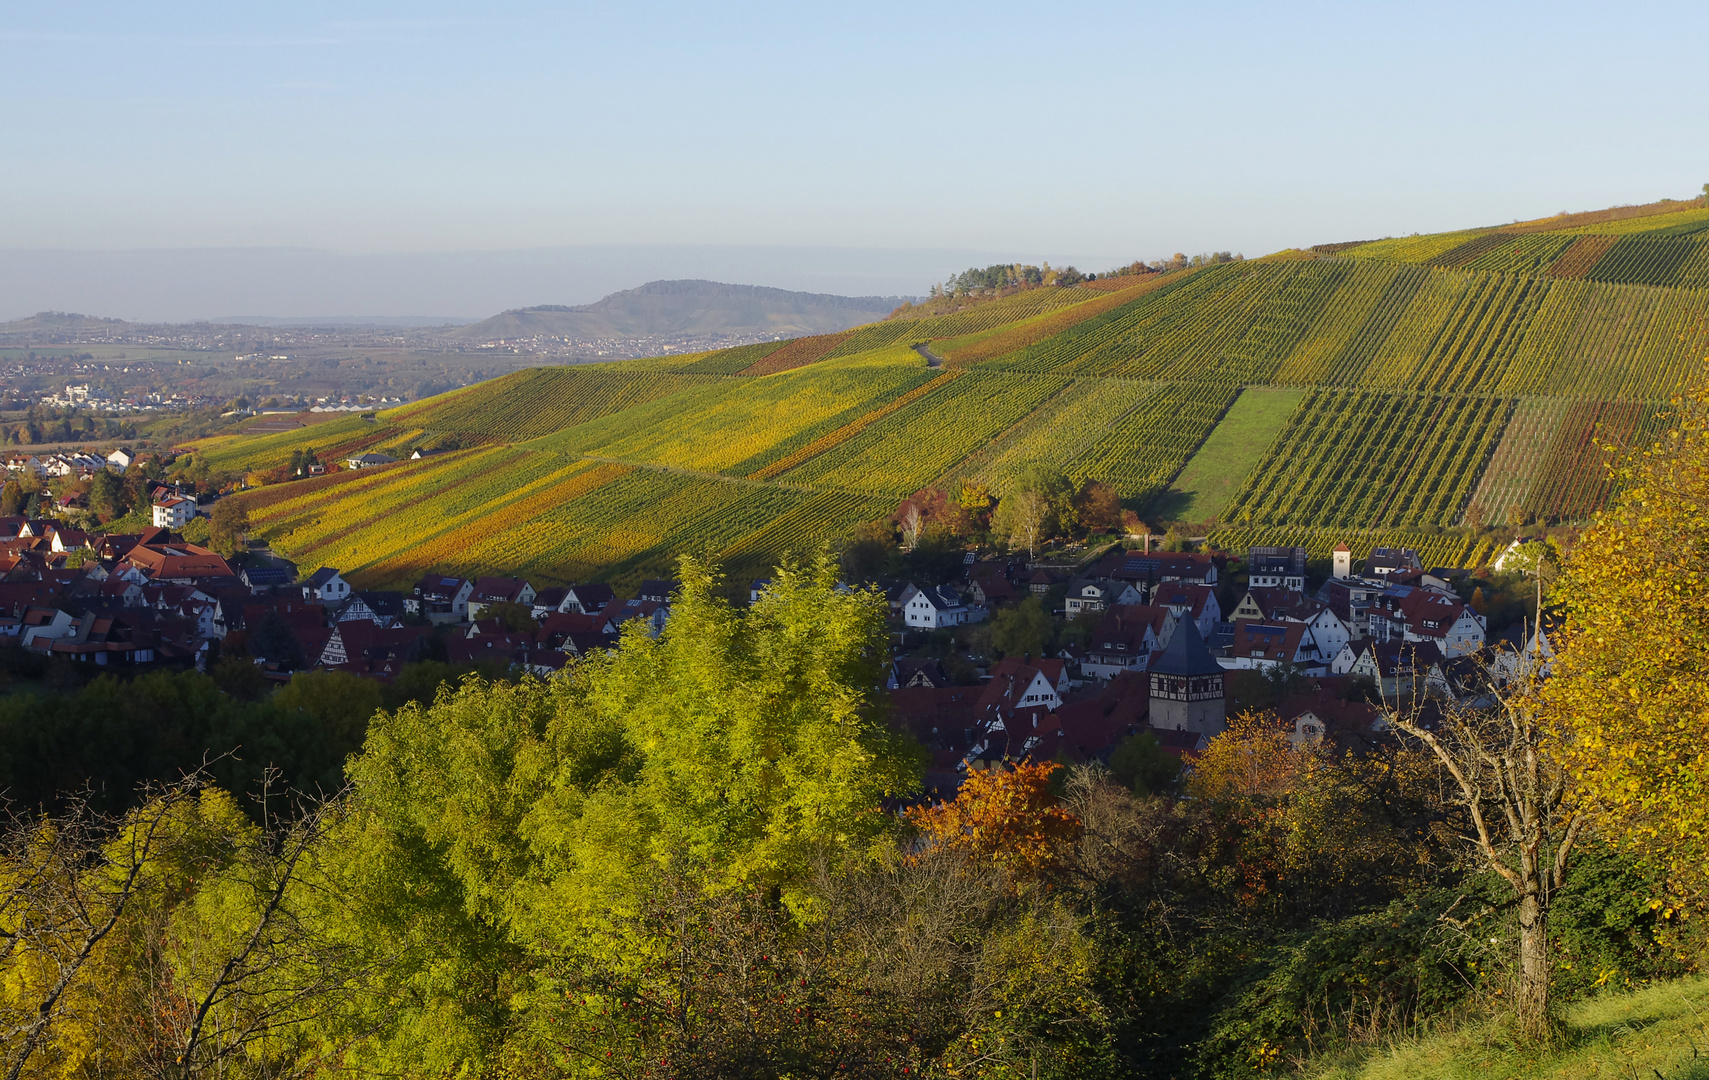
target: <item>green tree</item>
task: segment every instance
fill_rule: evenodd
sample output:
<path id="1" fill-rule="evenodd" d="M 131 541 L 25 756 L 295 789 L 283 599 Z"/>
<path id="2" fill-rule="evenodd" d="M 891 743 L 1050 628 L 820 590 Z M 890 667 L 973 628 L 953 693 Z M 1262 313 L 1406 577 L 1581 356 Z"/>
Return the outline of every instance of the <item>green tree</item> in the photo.
<path id="1" fill-rule="evenodd" d="M 102 469 L 93 475 L 89 496 L 91 509 L 105 521 L 120 517 L 127 513 L 131 505 L 129 492 L 120 477 L 109 469 Z"/>
<path id="2" fill-rule="evenodd" d="M 307 667 L 311 659 L 305 656 L 300 643 L 290 625 L 276 609 L 269 608 L 256 625 L 250 629 L 247 645 L 249 654 L 254 657 L 278 664 L 284 669 L 294 671 Z"/>
<path id="3" fill-rule="evenodd" d="M 1021 656 L 1027 653 L 1036 658 L 1043 655 L 1051 639 L 1053 624 L 1040 598 L 1029 597 L 1020 602 L 999 611 L 992 623 L 991 640 L 993 646 L 1007 656 Z"/>
<path id="4" fill-rule="evenodd" d="M 508 632 L 517 633 L 531 631 L 538 628 L 538 622 L 533 618 L 531 607 L 515 602 L 507 602 L 484 605 L 481 612 L 482 619 L 491 618 L 497 619 L 502 627 Z"/>
<path id="5" fill-rule="evenodd" d="M 852 538 L 843 549 L 841 559 L 842 570 L 850 581 L 861 582 L 873 580 L 883 575 L 897 556 L 896 530 L 889 520 L 881 520 L 867 523 L 857 527 Z"/>
<path id="6" fill-rule="evenodd" d="M 260 697 L 266 686 L 265 677 L 248 657 L 236 654 L 223 656 L 210 667 L 209 674 L 214 682 L 221 690 L 242 701 L 254 701 Z"/>
<path id="7" fill-rule="evenodd" d="M 382 707 L 382 691 L 379 683 L 343 672 L 327 671 L 303 671 L 295 674 L 290 681 L 273 695 L 272 704 L 278 709 L 305 713 L 316 721 L 333 754 L 341 759 L 361 749 L 370 718 Z"/>
<path id="8" fill-rule="evenodd" d="M 229 496 L 217 501 L 211 516 L 209 531 L 209 538 L 213 549 L 224 555 L 230 556 L 243 548 L 250 525 L 247 508 L 240 499 Z"/>
<path id="9" fill-rule="evenodd" d="M 629 917 L 652 908 L 666 879 L 711 897 L 748 889 L 780 899 L 792 920 L 818 918 L 811 880 L 822 855 L 861 859 L 879 851 L 893 826 L 881 800 L 917 787 L 917 764 L 879 719 L 887 605 L 879 592 L 838 590 L 836 561 L 823 554 L 807 564 L 780 566 L 766 595 L 744 612 L 724 598 L 724 581 L 694 560 L 684 560 L 672 618 L 656 640 L 633 626 L 615 650 L 582 660 L 560 677 L 505 684 L 470 678 L 426 706 L 412 702 L 371 722 L 364 751 L 349 767 L 361 796 L 347 836 L 331 850 L 362 902 L 344 917 L 353 948 L 391 949 L 401 962 L 367 990 L 387 1017 L 387 1028 L 363 1050 L 396 1068 L 478 1072 L 504 1034 L 527 1022 L 552 1025 L 580 1006 L 560 995 L 531 995 L 531 965 L 550 963 L 559 971 L 598 969 L 620 984 L 666 955 L 673 922 Z"/>
<path id="10" fill-rule="evenodd" d="M 1138 796 L 1161 794 L 1171 790 L 1180 777 L 1181 761 L 1162 749 L 1153 735 L 1143 731 L 1122 741 L 1110 756 L 1110 769 L 1114 776 Z"/>
<path id="11" fill-rule="evenodd" d="M 1044 541 L 1057 534 L 1072 520 L 1072 488 L 1063 474 L 1046 466 L 1034 465 L 1021 470 L 1010 482 L 1007 491 L 998 504 L 992 520 L 992 531 L 1007 538 L 1012 548 L 1025 548 L 1032 557 Z"/>

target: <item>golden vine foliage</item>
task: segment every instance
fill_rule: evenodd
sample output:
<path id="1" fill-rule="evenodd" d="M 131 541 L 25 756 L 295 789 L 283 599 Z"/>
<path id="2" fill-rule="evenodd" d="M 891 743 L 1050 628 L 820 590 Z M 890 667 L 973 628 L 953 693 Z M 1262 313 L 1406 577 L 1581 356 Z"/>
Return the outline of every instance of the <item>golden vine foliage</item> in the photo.
<path id="1" fill-rule="evenodd" d="M 1566 563 L 1554 592 L 1568 616 L 1544 699 L 1565 735 L 1558 753 L 1577 778 L 1580 799 L 1599 808 L 1603 830 L 1613 839 L 1664 866 L 1677 886 L 1702 892 L 1709 867 L 1709 804 L 1703 793 L 1709 782 L 1709 389 L 1675 401 L 1677 426 L 1649 449 L 1633 456 L 1616 471 L 1625 493 L 1596 519 Z"/>

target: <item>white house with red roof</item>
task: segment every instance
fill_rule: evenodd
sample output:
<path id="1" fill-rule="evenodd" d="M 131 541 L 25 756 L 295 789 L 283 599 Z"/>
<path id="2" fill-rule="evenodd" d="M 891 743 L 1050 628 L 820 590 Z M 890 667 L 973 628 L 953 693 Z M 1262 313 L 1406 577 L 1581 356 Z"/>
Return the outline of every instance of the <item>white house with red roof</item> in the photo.
<path id="1" fill-rule="evenodd" d="M 1450 658 L 1477 651 L 1483 647 L 1486 639 L 1486 630 L 1483 618 L 1458 599 L 1427 587 L 1395 586 L 1385 591 L 1369 611 L 1371 639 L 1380 642 L 1397 641 L 1414 644 L 1427 642 L 1436 646 L 1443 656 Z"/>
<path id="2" fill-rule="evenodd" d="M 170 495 L 152 504 L 151 519 L 153 526 L 179 532 L 197 516 L 197 503 L 192 499 L 177 495 Z"/>
<path id="3" fill-rule="evenodd" d="M 1251 669 L 1266 670 L 1281 667 L 1295 667 L 1308 674 L 1326 674 L 1333 657 L 1325 654 L 1318 644 L 1308 624 L 1295 622 L 1267 623 L 1244 620 L 1235 622 L 1233 642 L 1226 655 L 1217 661 L 1224 667 L 1233 670 Z"/>
<path id="4" fill-rule="evenodd" d="M 537 593 L 528 582 L 520 579 L 507 577 L 481 577 L 476 580 L 467 602 L 467 617 L 472 621 L 482 618 L 486 608 L 501 604 L 515 604 L 530 608 Z"/>

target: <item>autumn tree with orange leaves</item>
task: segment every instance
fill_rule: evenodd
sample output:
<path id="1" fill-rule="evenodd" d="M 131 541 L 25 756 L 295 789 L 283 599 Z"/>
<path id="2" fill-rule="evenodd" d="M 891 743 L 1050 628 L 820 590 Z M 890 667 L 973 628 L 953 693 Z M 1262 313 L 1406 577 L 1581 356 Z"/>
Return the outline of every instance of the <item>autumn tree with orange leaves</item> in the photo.
<path id="1" fill-rule="evenodd" d="M 1020 877 L 1036 877 L 1060 869 L 1069 846 L 1079 837 L 1081 821 L 1049 790 L 1052 779 L 1062 766 L 1049 762 L 1041 764 L 1024 763 L 1008 768 L 970 770 L 954 800 L 910 809 L 905 816 L 931 847 L 970 852 Z"/>
<path id="2" fill-rule="evenodd" d="M 1391 748 L 1360 754 L 1348 753 L 1327 742 L 1294 742 L 1291 730 L 1270 711 L 1237 714 L 1204 751 L 1192 756 L 1185 794 L 1220 822 L 1204 855 L 1207 874 L 1247 907 L 1286 905 L 1291 895 L 1345 889 L 1353 893 L 1407 885 L 1408 868 L 1428 863 L 1427 851 L 1442 841 L 1432 766 L 1422 753 Z"/>

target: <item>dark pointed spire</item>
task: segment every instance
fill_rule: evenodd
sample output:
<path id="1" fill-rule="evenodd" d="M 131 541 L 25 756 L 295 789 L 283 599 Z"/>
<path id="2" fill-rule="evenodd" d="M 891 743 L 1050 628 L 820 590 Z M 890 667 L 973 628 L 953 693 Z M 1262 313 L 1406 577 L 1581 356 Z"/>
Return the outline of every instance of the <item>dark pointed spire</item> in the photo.
<path id="1" fill-rule="evenodd" d="M 1221 674 L 1224 670 L 1211 655 L 1193 619 L 1184 614 L 1180 619 L 1167 646 L 1160 657 L 1149 669 L 1153 672 L 1170 675 L 1187 676 Z"/>

